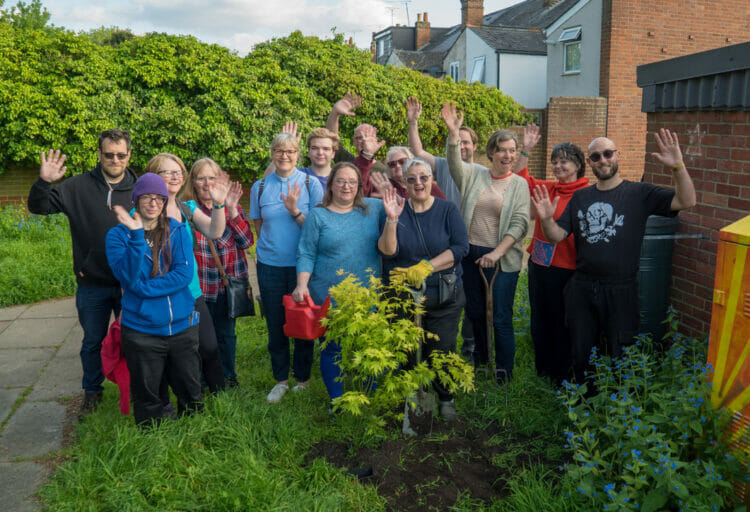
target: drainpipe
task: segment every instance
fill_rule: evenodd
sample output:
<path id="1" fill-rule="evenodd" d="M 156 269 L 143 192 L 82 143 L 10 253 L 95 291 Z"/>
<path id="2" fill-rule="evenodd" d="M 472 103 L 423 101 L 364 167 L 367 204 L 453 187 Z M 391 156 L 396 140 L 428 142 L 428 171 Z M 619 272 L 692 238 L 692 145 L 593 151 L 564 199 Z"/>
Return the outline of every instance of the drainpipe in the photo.
<path id="1" fill-rule="evenodd" d="M 497 74 L 496 87 L 499 91 L 500 69 L 500 54 L 499 50 L 495 50 L 497 57 Z"/>

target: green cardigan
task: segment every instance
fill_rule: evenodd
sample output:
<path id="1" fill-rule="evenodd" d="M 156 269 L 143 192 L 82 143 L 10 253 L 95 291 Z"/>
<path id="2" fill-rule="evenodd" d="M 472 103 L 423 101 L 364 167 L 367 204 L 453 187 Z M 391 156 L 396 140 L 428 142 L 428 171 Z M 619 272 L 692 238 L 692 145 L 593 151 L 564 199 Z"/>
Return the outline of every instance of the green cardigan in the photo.
<path id="1" fill-rule="evenodd" d="M 505 193 L 500 219 L 497 246 L 507 234 L 516 241 L 501 259 L 501 271 L 506 272 L 517 272 L 522 269 L 523 251 L 522 243 L 530 224 L 530 195 L 527 181 L 514 173 L 510 178 L 511 182 Z M 447 142 L 447 157 L 450 173 L 461 195 L 461 213 L 468 231 L 470 227 L 476 203 L 484 190 L 491 184 L 492 178 L 488 169 L 481 170 L 461 160 L 459 143 Z"/>

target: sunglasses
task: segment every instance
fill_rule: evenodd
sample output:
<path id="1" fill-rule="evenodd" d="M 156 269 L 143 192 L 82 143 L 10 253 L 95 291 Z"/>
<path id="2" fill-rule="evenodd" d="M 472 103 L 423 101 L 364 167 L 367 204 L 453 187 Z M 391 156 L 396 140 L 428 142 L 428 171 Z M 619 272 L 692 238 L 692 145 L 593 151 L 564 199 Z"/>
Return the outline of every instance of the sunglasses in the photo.
<path id="1" fill-rule="evenodd" d="M 407 161 L 407 158 L 399 158 L 401 159 L 394 160 L 387 162 L 387 166 L 392 169 L 395 169 L 397 165 L 403 166 Z"/>
<path id="2" fill-rule="evenodd" d="M 124 160 L 128 157 L 129 153 L 119 153 L 106 152 L 102 153 L 102 155 L 105 159 L 109 160 L 113 160 L 117 159 L 120 160 Z"/>
<path id="3" fill-rule="evenodd" d="M 431 177 L 432 176 L 424 174 L 426 175 L 421 175 L 417 176 L 411 175 L 406 178 L 406 183 L 412 185 L 416 184 L 418 181 L 422 183 L 423 184 L 427 183 L 431 178 Z"/>
<path id="4" fill-rule="evenodd" d="M 594 152 L 589 155 L 589 159 L 593 162 L 598 162 L 603 157 L 606 159 L 610 159 L 618 151 L 615 149 L 613 150 L 609 149 L 601 152 Z"/>

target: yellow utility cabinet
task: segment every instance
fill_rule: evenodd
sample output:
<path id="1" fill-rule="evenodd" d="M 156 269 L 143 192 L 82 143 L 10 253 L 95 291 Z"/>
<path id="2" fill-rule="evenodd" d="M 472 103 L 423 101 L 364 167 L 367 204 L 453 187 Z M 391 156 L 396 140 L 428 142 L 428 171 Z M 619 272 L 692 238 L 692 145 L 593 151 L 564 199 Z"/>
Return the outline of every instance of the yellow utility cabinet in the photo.
<path id="1" fill-rule="evenodd" d="M 714 408 L 724 407 L 734 414 L 731 429 L 735 446 L 750 455 L 750 215 L 720 230 L 713 301 L 708 359 L 714 370 L 711 401 Z"/>

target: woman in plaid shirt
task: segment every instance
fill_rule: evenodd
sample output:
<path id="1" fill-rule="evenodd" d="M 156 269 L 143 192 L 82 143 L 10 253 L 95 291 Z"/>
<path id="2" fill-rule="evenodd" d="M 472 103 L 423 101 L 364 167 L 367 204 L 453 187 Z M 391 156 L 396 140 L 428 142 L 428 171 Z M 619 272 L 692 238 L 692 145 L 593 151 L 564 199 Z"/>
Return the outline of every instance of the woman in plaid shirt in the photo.
<path id="1" fill-rule="evenodd" d="M 211 195 L 211 185 L 222 172 L 218 164 L 210 158 L 202 158 L 195 162 L 191 168 L 182 198 L 193 212 L 198 208 L 209 217 L 213 209 L 225 209 L 226 227 L 221 237 L 213 240 L 226 274 L 238 277 L 247 277 L 247 261 L 243 251 L 253 245 L 253 237 L 249 222 L 239 204 L 242 191 L 240 184 L 234 184 L 227 195 L 225 204 L 214 204 Z M 235 319 L 229 318 L 227 307 L 226 291 L 210 249 L 209 240 L 197 231 L 195 235 L 196 243 L 194 249 L 200 284 L 215 327 L 223 371 L 227 386 L 234 387 L 238 385 L 235 367 L 236 342 Z"/>

